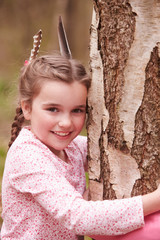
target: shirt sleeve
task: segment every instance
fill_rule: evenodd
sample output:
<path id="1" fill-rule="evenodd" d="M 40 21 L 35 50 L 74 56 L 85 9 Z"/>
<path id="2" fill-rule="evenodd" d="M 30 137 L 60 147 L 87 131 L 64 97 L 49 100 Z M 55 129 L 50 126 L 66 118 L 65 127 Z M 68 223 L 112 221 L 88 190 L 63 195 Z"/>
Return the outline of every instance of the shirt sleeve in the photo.
<path id="1" fill-rule="evenodd" d="M 10 174 L 9 180 L 11 185 L 18 191 L 25 193 L 30 193 L 38 203 L 58 221 L 67 228 L 73 231 L 78 235 L 116 235 L 123 234 L 143 226 L 144 222 L 143 216 L 142 201 L 141 197 L 136 197 L 128 199 L 109 201 L 108 200 L 102 201 L 85 201 L 82 197 L 60 172 L 53 165 L 53 161 L 46 155 L 36 146 L 25 146 L 25 150 L 23 149 L 23 160 L 22 157 L 22 149 L 16 152 L 15 156 L 17 163 L 17 168 L 12 172 Z M 24 158 L 24 151 L 26 153 Z"/>
<path id="2" fill-rule="evenodd" d="M 141 228 L 133 231 L 124 235 L 116 236 L 91 236 L 96 240 L 140 240 L 149 240 L 153 239 L 155 240 L 159 240 L 160 232 L 160 211 L 149 215 L 145 217 L 145 223 L 144 227 Z"/>

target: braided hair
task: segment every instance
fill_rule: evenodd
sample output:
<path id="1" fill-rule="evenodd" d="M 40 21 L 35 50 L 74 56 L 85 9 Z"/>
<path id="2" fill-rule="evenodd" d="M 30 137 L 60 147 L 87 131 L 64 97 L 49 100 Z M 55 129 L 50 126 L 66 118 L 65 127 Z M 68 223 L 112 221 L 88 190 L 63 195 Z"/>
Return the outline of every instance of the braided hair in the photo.
<path id="1" fill-rule="evenodd" d="M 16 110 L 16 115 L 13 122 L 11 130 L 11 138 L 9 143 L 9 147 L 10 147 L 18 135 L 21 129 L 23 124 L 25 121 L 23 113 L 21 106 L 21 101 L 27 101 L 32 107 L 32 102 L 34 97 L 38 95 L 40 91 L 43 84 L 47 81 L 60 81 L 65 82 L 69 84 L 74 83 L 72 82 L 77 81 L 85 86 L 88 90 L 90 86 L 91 80 L 84 67 L 81 63 L 76 60 L 72 59 L 68 59 L 58 54 L 51 55 L 41 56 L 34 59 L 32 61 L 22 68 L 19 79 L 19 104 Z"/>
<path id="2" fill-rule="evenodd" d="M 24 121 L 24 117 L 23 114 L 22 109 L 19 105 L 16 109 L 16 115 L 12 124 L 11 131 L 11 137 L 10 141 L 8 145 L 10 147 L 12 144 L 14 140 L 15 140 L 19 133 L 21 129 L 21 127 Z"/>

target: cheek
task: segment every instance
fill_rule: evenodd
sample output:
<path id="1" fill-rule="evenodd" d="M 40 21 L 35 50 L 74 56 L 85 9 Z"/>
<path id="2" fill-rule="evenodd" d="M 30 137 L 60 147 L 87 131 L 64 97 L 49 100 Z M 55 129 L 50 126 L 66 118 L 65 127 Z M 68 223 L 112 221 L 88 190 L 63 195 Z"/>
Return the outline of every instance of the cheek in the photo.
<path id="1" fill-rule="evenodd" d="M 85 121 L 86 117 L 84 116 L 82 117 L 77 121 L 76 122 L 78 128 L 83 128 Z"/>
<path id="2" fill-rule="evenodd" d="M 37 113 L 39 114 L 36 115 L 36 119 L 34 116 L 32 119 L 31 123 L 32 127 L 38 131 L 42 134 L 43 134 L 47 131 L 52 128 L 53 124 L 53 119 L 52 119 L 49 117 L 45 115 Z"/>
<path id="3" fill-rule="evenodd" d="M 45 124 L 46 128 L 49 123 L 49 125 L 55 121 L 55 118 L 52 116 L 48 114 L 44 114 L 43 111 L 41 114 L 40 112 L 38 117 L 39 121 L 40 121 Z"/>

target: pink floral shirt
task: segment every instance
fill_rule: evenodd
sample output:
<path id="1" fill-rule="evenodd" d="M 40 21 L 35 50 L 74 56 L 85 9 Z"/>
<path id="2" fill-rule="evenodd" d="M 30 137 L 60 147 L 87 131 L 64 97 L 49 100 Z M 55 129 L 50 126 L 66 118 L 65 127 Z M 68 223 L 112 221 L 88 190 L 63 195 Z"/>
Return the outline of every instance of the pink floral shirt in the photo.
<path id="1" fill-rule="evenodd" d="M 85 175 L 84 166 L 86 159 L 86 137 L 79 136 L 75 139 L 70 144 L 65 150 L 71 163 L 68 164 L 57 157 L 42 143 L 41 143 L 27 127 L 22 130 L 10 149 L 7 156 L 2 185 L 3 223 L 1 233 L 2 240 L 20 239 L 25 240 L 76 240 L 78 235 L 104 235 L 123 234 L 143 226 L 144 222 L 142 205 L 142 201 L 141 197 L 135 197 L 131 199 L 127 199 L 111 201 L 85 201 L 82 196 L 85 189 Z"/>

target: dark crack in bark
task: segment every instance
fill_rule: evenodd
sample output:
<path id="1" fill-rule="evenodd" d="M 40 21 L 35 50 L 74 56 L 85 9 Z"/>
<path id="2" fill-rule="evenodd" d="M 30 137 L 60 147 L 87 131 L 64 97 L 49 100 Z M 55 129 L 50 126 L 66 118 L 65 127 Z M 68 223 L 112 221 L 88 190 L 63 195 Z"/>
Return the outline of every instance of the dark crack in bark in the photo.
<path id="1" fill-rule="evenodd" d="M 135 122 L 135 135 L 132 148 L 131 154 L 136 160 L 139 166 L 141 177 L 141 179 L 137 180 L 135 184 L 133 189 L 132 194 L 133 195 L 145 194 L 152 191 L 156 189 L 157 187 L 156 183 L 160 177 L 160 59 L 158 55 L 158 47 L 155 47 L 152 53 L 149 61 L 145 71 L 146 73 L 146 77 L 144 89 L 144 94 L 143 98 L 142 103 L 137 112 Z"/>
<path id="2" fill-rule="evenodd" d="M 100 139 L 101 159 L 101 166 L 102 176 L 104 183 L 104 199 L 112 199 L 117 198 L 111 184 L 109 183 L 110 173 L 110 168 L 107 154 L 106 153 L 103 142 L 104 141 L 104 137 L 108 136 L 108 143 L 125 153 L 130 152 L 126 144 L 122 127 L 122 123 L 120 122 L 119 117 L 118 110 L 121 99 L 123 92 L 124 80 L 124 71 L 127 61 L 129 55 L 129 51 L 134 38 L 135 26 L 135 13 L 132 12 L 132 9 L 128 1 L 122 0 L 104 0 L 98 1 L 94 1 L 96 11 L 100 11 L 98 13 L 100 17 L 98 32 L 98 44 L 102 59 L 104 70 L 104 83 L 105 103 L 106 107 L 109 112 L 110 120 L 107 128 L 105 133 L 102 132 L 102 135 Z"/>

